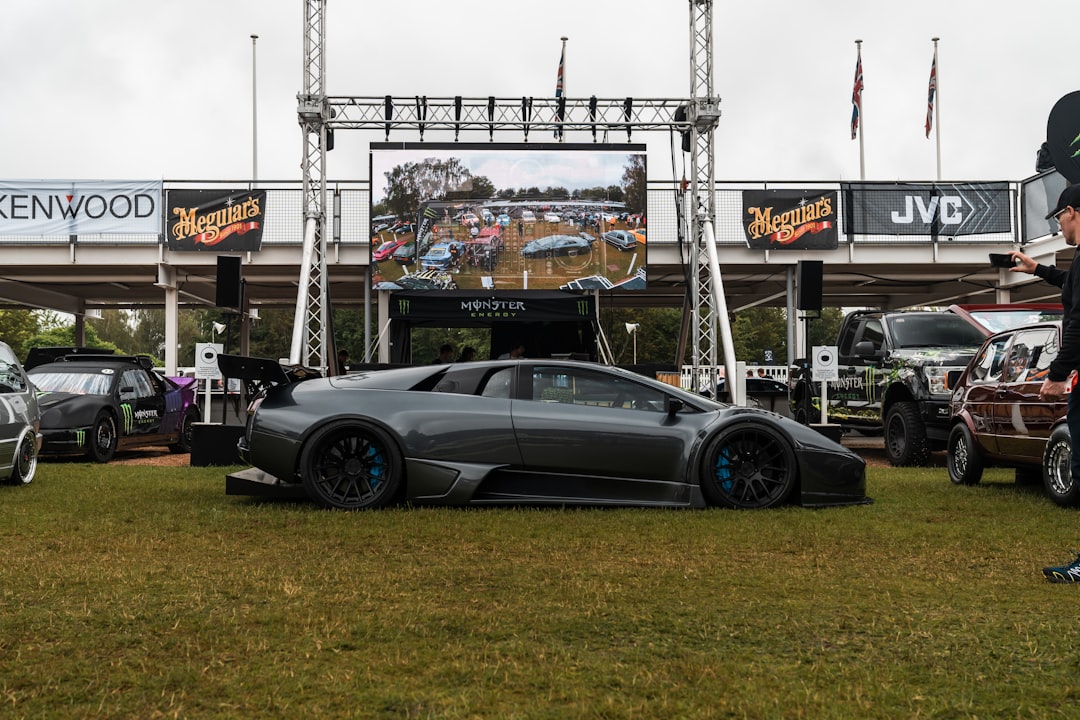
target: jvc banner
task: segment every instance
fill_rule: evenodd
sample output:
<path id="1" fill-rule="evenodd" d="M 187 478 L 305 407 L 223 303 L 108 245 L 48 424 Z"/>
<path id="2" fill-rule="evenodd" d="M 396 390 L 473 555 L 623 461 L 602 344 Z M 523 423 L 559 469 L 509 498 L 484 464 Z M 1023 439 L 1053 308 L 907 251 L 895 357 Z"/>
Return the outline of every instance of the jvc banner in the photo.
<path id="1" fill-rule="evenodd" d="M 1012 200 L 1008 182 L 944 184 L 868 183 L 845 183 L 841 185 L 845 203 L 845 232 L 850 235 L 905 235 L 954 236 L 1012 232 Z"/>
<path id="2" fill-rule="evenodd" d="M 743 227 L 750 249 L 831 250 L 838 248 L 837 213 L 837 195 L 836 191 L 816 190 L 748 190 L 742 192 L 743 204 Z"/>
<path id="3" fill-rule="evenodd" d="M 0 235 L 38 236 L 47 235 L 133 234 L 160 234 L 162 223 L 160 205 L 162 194 L 162 181 L 25 180 L 21 181 L 0 181 Z"/>
<path id="4" fill-rule="evenodd" d="M 261 247 L 266 201 L 266 191 L 208 190 L 171 190 L 167 193 L 168 227 L 168 246 L 170 250 L 179 251 L 229 252 L 234 251 L 258 251 Z"/>

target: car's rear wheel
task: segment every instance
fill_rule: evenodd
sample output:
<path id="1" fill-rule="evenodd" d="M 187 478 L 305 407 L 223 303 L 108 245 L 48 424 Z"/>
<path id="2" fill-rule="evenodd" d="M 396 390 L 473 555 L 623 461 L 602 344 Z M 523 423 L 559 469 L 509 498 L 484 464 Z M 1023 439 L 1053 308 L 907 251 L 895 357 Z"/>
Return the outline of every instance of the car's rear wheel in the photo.
<path id="1" fill-rule="evenodd" d="M 316 431 L 304 446 L 300 459 L 302 482 L 310 498 L 323 507 L 339 509 L 365 509 L 382 507 L 396 500 L 402 483 L 403 463 L 395 444 L 387 433 L 373 426 L 347 421 L 338 421 Z"/>
<path id="2" fill-rule="evenodd" d="M 107 411 L 101 411 L 97 416 L 90 430 L 86 454 L 91 461 L 102 463 L 108 462 L 115 455 L 118 439 L 117 426 L 116 421 L 112 414 Z"/>
<path id="3" fill-rule="evenodd" d="M 15 454 L 10 480 L 11 484 L 22 485 L 29 484 L 33 480 L 36 473 L 38 461 L 37 448 L 33 432 L 27 431 L 21 438 Z"/>
<path id="4" fill-rule="evenodd" d="M 189 453 L 192 447 L 193 425 L 198 419 L 197 413 L 192 409 L 189 408 L 183 419 L 178 442 L 169 446 L 170 451 L 174 453 Z"/>
<path id="5" fill-rule="evenodd" d="M 732 508 L 750 509 L 775 507 L 786 501 L 795 487 L 797 479 L 797 466 L 794 451 L 780 432 L 768 426 L 756 424 L 743 424 L 727 428 L 711 441 L 704 456 L 701 486 L 706 499 L 712 504 Z"/>
<path id="6" fill-rule="evenodd" d="M 950 480 L 955 484 L 966 485 L 974 485 L 980 482 L 985 464 L 983 456 L 967 426 L 962 422 L 955 425 L 949 434 L 947 449 L 947 463 Z"/>
<path id="7" fill-rule="evenodd" d="M 909 401 L 900 401 L 891 405 L 887 412 L 884 427 L 884 447 L 887 459 L 893 466 L 918 466 L 925 465 L 929 456 L 929 447 L 927 441 L 925 427 L 919 413 L 916 403 Z"/>
<path id="8" fill-rule="evenodd" d="M 1043 456 L 1043 477 L 1045 490 L 1054 502 L 1060 506 L 1071 507 L 1080 505 L 1080 491 L 1072 475 L 1072 452 L 1070 435 L 1066 426 L 1061 426 L 1052 432 Z"/>

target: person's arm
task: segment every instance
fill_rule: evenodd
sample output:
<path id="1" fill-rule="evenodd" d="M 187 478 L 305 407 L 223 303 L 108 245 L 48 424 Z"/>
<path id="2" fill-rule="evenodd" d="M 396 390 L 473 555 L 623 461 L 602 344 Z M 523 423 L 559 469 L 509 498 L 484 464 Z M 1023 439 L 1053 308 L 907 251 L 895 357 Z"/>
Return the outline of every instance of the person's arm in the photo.
<path id="1" fill-rule="evenodd" d="M 1020 272 L 1035 275 L 1057 287 L 1063 287 L 1068 273 L 1054 266 L 1041 265 L 1033 259 L 1021 252 L 1014 250 L 1009 253 L 1016 265 L 1008 270 L 1012 272 Z"/>

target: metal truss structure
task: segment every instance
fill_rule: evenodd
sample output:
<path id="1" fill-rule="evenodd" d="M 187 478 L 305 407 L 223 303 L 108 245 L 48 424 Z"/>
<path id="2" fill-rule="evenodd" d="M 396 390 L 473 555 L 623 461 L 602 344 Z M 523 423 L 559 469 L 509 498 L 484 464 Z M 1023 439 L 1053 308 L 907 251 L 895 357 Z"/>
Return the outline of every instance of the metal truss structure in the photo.
<path id="1" fill-rule="evenodd" d="M 715 167 L 713 135 L 719 116 L 719 99 L 713 95 L 712 0 L 689 0 L 691 40 L 691 98 L 645 98 L 491 97 L 330 96 L 325 94 L 325 0 L 305 0 L 304 89 L 298 96 L 298 119 L 304 134 L 304 191 L 306 196 L 304 258 L 297 300 L 291 362 L 326 368 L 329 363 L 329 309 L 326 289 L 325 174 L 326 152 L 332 147 L 334 132 L 350 130 L 383 131 L 388 140 L 392 131 L 414 131 L 422 142 L 425 131 L 452 132 L 456 141 L 464 134 L 484 134 L 493 142 L 496 131 L 518 131 L 527 142 L 531 132 L 540 131 L 546 139 L 570 130 L 590 132 L 594 142 L 631 142 L 635 131 L 675 131 L 689 139 L 692 167 L 688 188 L 690 245 L 692 249 L 690 317 L 693 366 L 717 366 L 719 322 L 730 349 L 730 333 L 711 228 L 715 214 Z"/>

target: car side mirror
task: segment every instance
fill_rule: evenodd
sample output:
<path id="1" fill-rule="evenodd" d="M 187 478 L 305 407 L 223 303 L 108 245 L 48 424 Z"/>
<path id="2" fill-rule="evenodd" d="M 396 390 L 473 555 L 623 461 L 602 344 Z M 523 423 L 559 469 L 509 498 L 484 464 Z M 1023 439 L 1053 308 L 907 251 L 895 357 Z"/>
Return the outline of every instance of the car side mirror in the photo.
<path id="1" fill-rule="evenodd" d="M 684 402 L 680 399 L 669 396 L 667 395 L 664 406 L 666 415 L 670 418 L 672 418 L 685 407 Z"/>
<path id="2" fill-rule="evenodd" d="M 861 341 L 855 344 L 853 352 L 856 357 L 863 359 L 878 359 L 883 357 L 883 353 L 875 348 L 871 341 Z"/>

